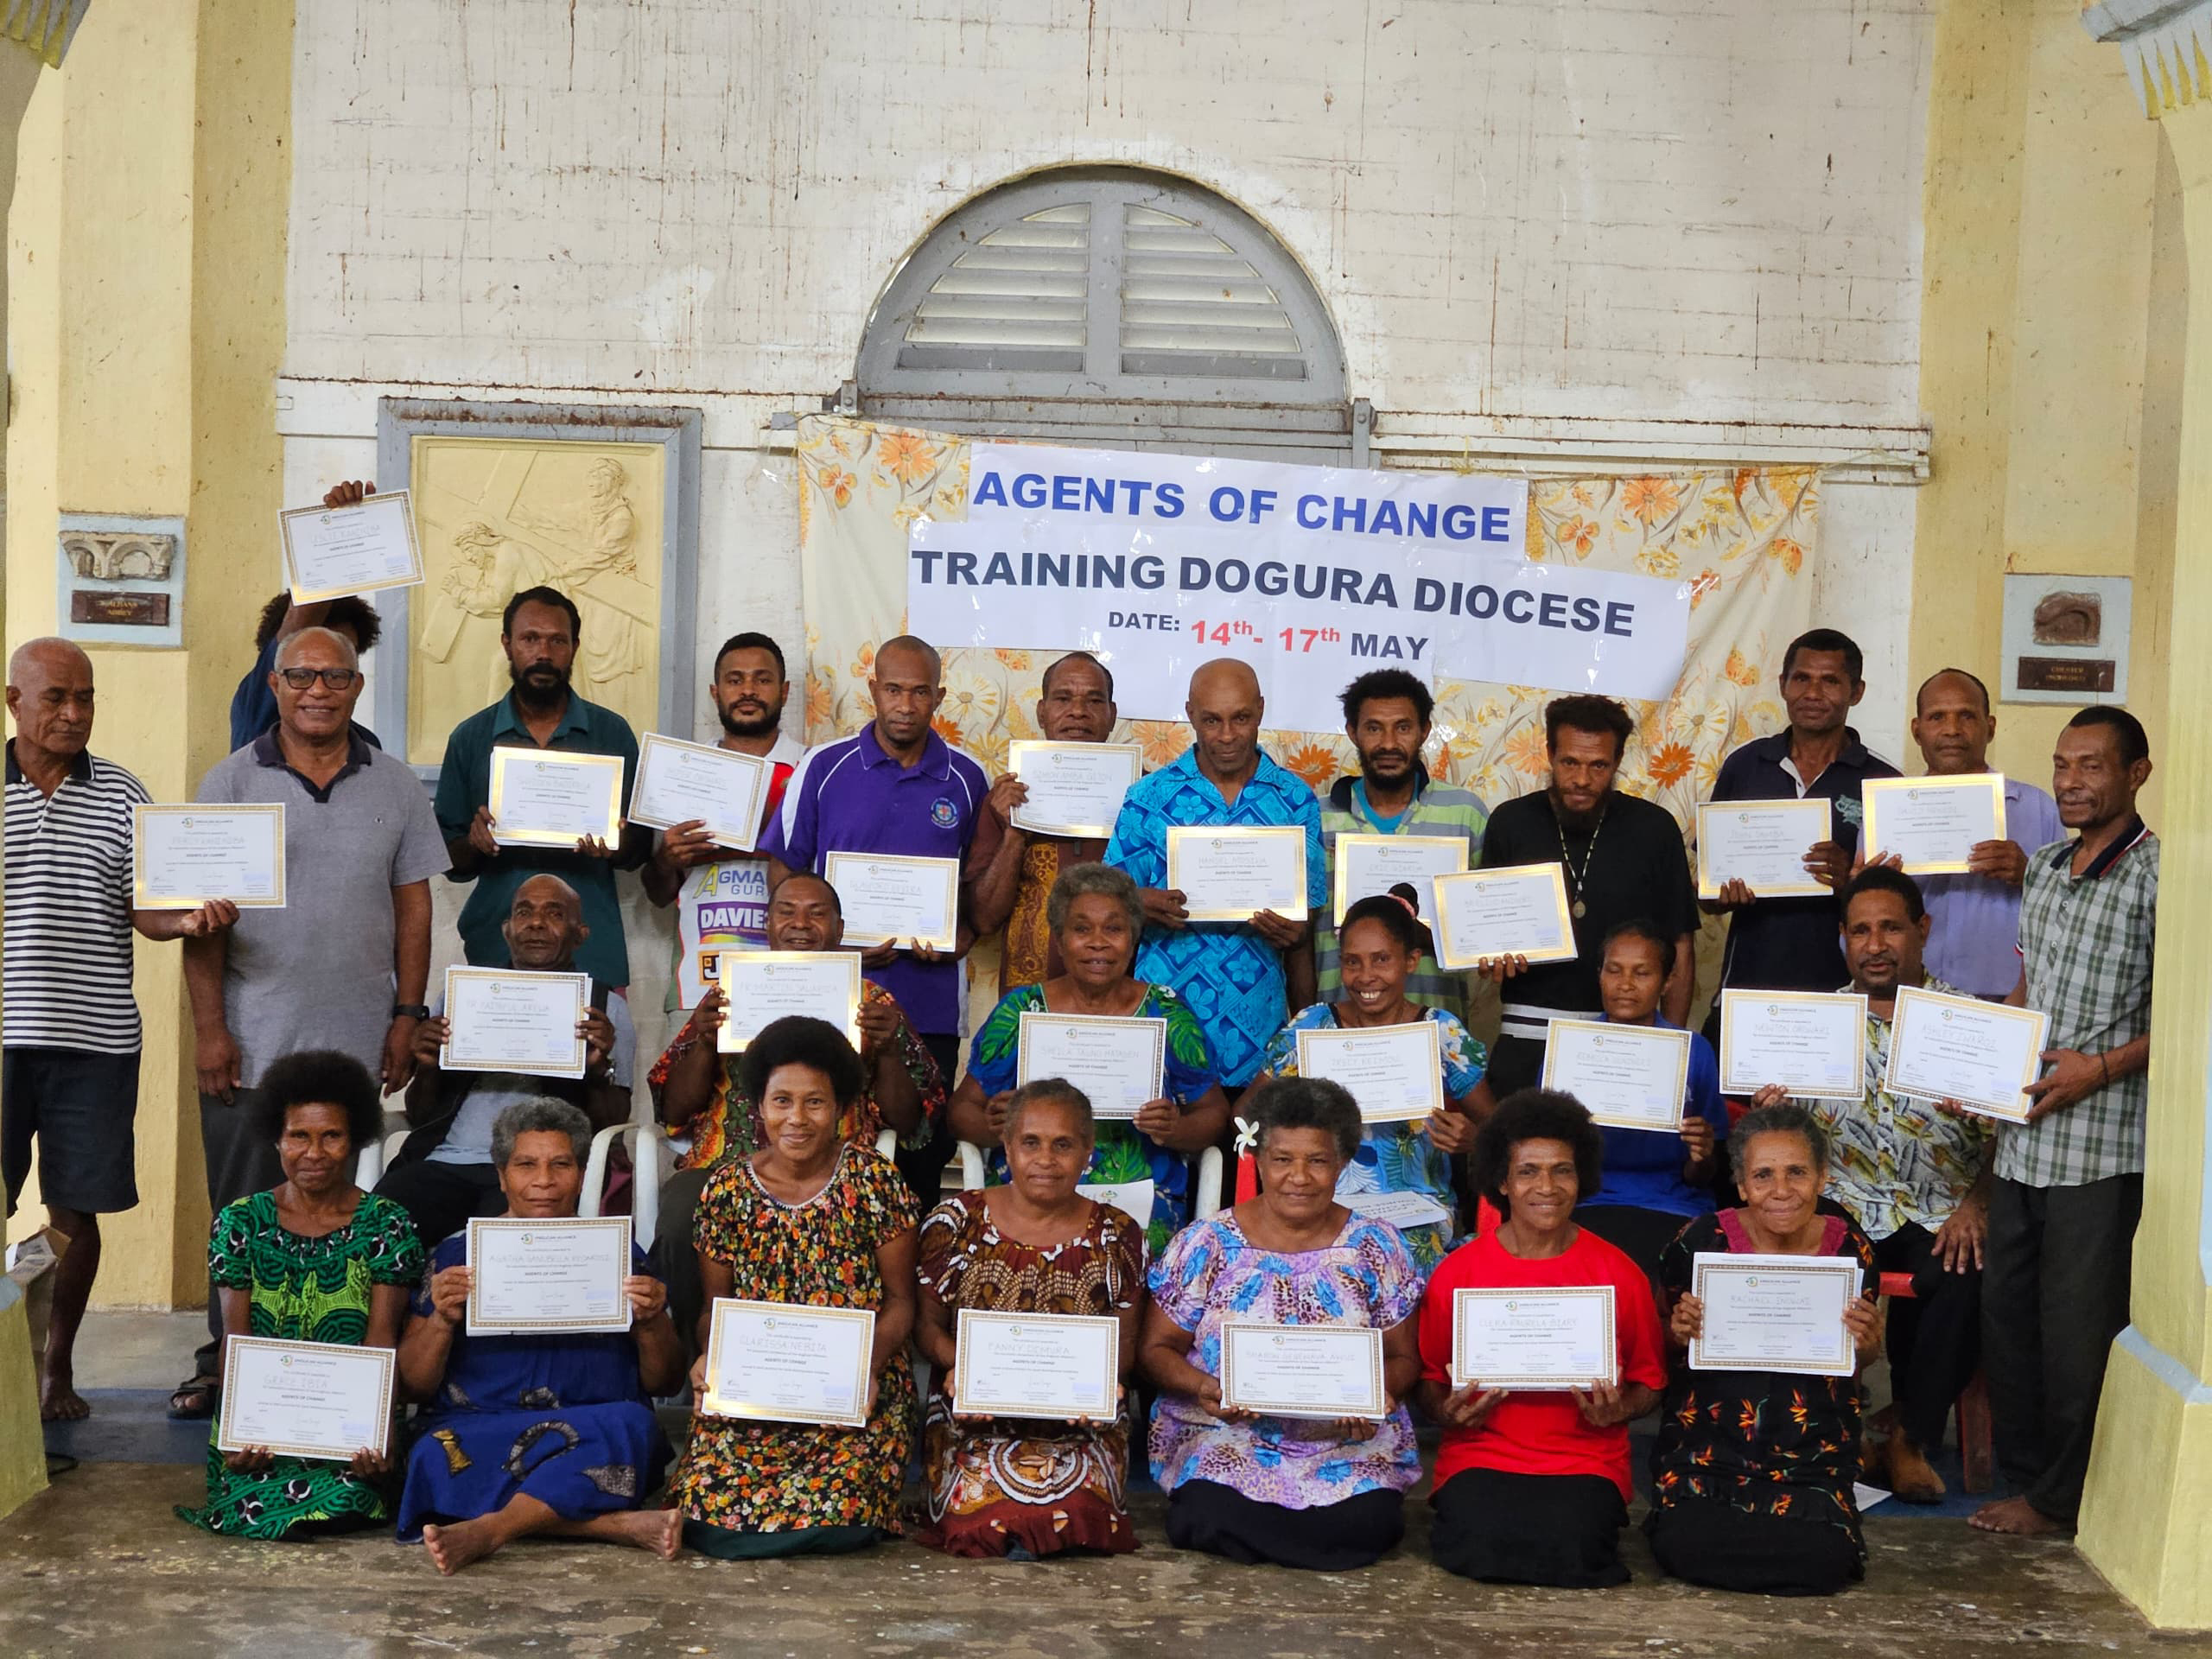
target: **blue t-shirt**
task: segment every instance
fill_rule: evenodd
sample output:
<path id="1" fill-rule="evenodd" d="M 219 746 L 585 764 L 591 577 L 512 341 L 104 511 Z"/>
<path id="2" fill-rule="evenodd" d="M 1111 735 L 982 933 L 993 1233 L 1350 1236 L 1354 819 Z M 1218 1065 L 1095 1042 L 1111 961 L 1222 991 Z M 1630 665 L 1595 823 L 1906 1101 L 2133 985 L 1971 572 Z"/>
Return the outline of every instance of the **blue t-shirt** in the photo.
<path id="1" fill-rule="evenodd" d="M 1714 1209 L 1713 1192 L 1692 1187 L 1681 1179 L 1687 1152 L 1680 1135 L 1649 1130 L 1603 1127 L 1603 1176 L 1599 1192 L 1583 1201 L 1587 1204 L 1636 1207 L 1692 1217 Z M 1702 1034 L 1691 1033 L 1685 1097 L 1686 1115 L 1701 1116 L 1713 1127 L 1716 1153 L 1722 1148 L 1730 1126 L 1726 1109 L 1719 1090 L 1717 1056 Z M 1661 1016 L 1652 1023 L 1664 1029 L 1680 1029 Z"/>

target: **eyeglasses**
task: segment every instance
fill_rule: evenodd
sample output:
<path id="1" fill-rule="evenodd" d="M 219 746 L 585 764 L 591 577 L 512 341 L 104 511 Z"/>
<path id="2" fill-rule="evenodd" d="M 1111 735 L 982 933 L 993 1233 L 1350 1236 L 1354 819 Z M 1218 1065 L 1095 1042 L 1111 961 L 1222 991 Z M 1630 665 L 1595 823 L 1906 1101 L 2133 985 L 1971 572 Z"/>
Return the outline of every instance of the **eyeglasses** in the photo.
<path id="1" fill-rule="evenodd" d="M 358 670 L 347 668 L 325 668 L 289 667 L 276 671 L 289 686 L 296 690 L 306 690 L 314 685 L 318 677 L 331 690 L 341 691 L 349 688 L 362 677 Z"/>

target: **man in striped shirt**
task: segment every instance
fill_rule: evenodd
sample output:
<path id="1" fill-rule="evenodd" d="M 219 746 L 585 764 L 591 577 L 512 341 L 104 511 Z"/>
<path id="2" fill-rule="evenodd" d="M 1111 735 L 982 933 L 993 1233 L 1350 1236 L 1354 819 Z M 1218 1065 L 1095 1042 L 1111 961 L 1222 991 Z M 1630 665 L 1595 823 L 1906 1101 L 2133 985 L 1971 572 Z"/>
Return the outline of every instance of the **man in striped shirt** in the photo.
<path id="1" fill-rule="evenodd" d="M 10 1216 L 29 1174 L 35 1142 L 40 1189 L 53 1228 L 68 1241 L 58 1268 L 41 1376 L 42 1418 L 81 1419 L 90 1408 L 73 1389 L 73 1346 L 101 1257 L 98 1217 L 136 1205 L 134 1129 L 142 1033 L 132 988 L 132 928 L 152 940 L 213 935 L 237 920 L 236 906 L 221 900 L 189 912 L 133 910 L 132 810 L 149 798 L 132 773 L 87 751 L 95 712 L 92 663 L 81 649 L 63 639 L 42 637 L 18 647 L 9 662 L 5 700 L 16 731 L 5 756 L 4 1009 L 0 1018 L 0 1162 Z"/>

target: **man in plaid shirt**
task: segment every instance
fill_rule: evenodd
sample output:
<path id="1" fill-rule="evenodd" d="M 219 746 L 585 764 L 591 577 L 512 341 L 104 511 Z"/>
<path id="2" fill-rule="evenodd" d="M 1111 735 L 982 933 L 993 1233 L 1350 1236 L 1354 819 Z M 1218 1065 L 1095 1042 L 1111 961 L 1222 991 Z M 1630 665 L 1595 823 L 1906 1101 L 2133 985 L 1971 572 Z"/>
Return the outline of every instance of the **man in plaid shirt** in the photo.
<path id="1" fill-rule="evenodd" d="M 2159 847 L 2134 806 L 2152 769 L 2143 726 L 2123 709 L 2096 706 L 2079 712 L 2062 733 L 2054 754 L 2054 785 L 2062 822 L 2077 838 L 2038 850 L 2026 866 L 2019 926 L 2022 978 L 2008 1001 L 2049 1015 L 2047 1073 L 2028 1089 L 2037 1097 L 2027 1123 L 2000 1131 L 1990 1209 L 1983 1293 L 1984 1352 L 2000 1471 L 2019 1495 L 1985 1504 L 1971 1520 L 1980 1529 L 2031 1535 L 2072 1529 L 2077 1516 L 2109 1345 L 2128 1320 L 2132 1243 L 2142 1207 L 2151 1002 Z"/>

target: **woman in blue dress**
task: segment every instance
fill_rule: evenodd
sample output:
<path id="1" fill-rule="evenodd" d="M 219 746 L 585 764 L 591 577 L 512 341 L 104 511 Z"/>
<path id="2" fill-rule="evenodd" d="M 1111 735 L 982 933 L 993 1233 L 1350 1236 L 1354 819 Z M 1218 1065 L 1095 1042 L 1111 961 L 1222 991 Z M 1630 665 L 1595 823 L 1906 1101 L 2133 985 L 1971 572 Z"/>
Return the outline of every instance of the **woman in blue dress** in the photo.
<path id="1" fill-rule="evenodd" d="M 678 1389 L 685 1371 L 664 1289 L 633 1245 L 632 1273 L 624 1283 L 632 1320 L 629 1332 L 468 1336 L 464 1330 L 472 1277 L 464 1232 L 438 1246 L 400 1344 L 397 1363 L 404 1391 L 429 1405 L 408 1462 L 397 1523 L 402 1541 L 421 1539 L 441 1572 L 449 1574 L 526 1535 L 592 1539 L 632 1545 L 671 1558 L 681 1541 L 681 1516 L 672 1510 L 640 1510 L 639 1501 L 657 1490 L 671 1453 L 653 1413 L 651 1397 Z M 511 1105 L 494 1122 L 493 1154 L 512 1217 L 574 1218 L 592 1126 L 578 1109 L 550 1097 Z"/>

